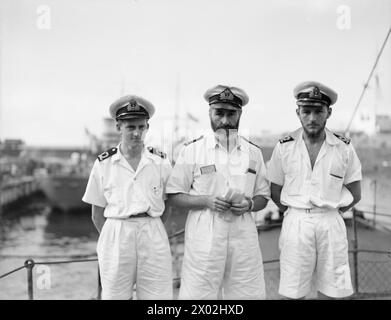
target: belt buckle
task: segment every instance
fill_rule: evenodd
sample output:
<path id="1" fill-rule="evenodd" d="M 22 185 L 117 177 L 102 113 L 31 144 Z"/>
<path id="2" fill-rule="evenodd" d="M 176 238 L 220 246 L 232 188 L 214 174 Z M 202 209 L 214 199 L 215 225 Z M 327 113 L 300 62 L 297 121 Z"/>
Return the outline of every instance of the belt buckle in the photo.
<path id="1" fill-rule="evenodd" d="M 309 214 L 311 213 L 311 209 L 310 208 L 306 208 L 305 211 L 308 215 Z"/>

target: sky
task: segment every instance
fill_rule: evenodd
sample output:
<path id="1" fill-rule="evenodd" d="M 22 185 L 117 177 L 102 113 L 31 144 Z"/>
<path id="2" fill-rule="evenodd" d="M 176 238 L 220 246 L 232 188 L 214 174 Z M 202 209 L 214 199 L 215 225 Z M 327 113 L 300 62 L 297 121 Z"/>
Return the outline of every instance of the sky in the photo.
<path id="1" fill-rule="evenodd" d="M 208 105 L 202 96 L 207 89 L 217 84 L 237 86 L 245 90 L 250 98 L 249 104 L 244 107 L 240 127 L 251 135 L 278 134 L 296 129 L 300 124 L 296 116 L 293 89 L 299 82 L 310 80 L 320 81 L 334 89 L 340 95 L 328 123 L 329 129 L 342 131 L 346 128 L 376 57 L 391 25 L 391 0 L 253 0 L 199 0 L 195 1 L 173 0 L 45 0 L 0 0 L 0 140 L 11 138 L 22 138 L 27 145 L 46 146 L 82 146 L 88 144 L 86 129 L 99 136 L 102 132 L 103 118 L 109 116 L 108 106 L 123 94 L 137 94 L 149 100 L 156 106 L 156 112 L 150 123 L 150 136 L 158 136 L 171 131 L 176 115 L 180 129 L 204 130 L 209 128 Z M 377 113 L 391 115 L 391 39 L 389 39 L 376 70 L 378 85 L 373 77 L 352 125 L 352 129 L 367 129 L 371 124 L 362 120 Z M 199 122 L 187 120 L 188 113 Z"/>

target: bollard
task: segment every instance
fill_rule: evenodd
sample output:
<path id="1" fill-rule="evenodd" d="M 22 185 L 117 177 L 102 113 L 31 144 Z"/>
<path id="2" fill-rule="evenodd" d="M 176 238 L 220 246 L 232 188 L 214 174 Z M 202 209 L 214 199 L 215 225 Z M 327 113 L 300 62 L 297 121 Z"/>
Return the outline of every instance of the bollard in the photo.
<path id="1" fill-rule="evenodd" d="M 33 270 L 35 263 L 33 259 L 27 259 L 24 264 L 27 270 L 27 274 L 28 292 L 28 298 L 29 300 L 33 300 Z"/>

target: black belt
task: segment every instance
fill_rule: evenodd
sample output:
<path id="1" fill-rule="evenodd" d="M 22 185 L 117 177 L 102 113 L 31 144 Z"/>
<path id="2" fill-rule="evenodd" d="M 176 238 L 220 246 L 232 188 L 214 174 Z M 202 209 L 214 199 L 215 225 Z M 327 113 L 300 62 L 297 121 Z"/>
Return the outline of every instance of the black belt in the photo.
<path id="1" fill-rule="evenodd" d="M 109 217 L 109 219 L 123 220 L 127 220 L 135 218 L 146 217 L 152 217 L 149 214 L 144 212 L 145 213 L 134 214 L 136 215 L 131 215 L 127 217 Z"/>
<path id="2" fill-rule="evenodd" d="M 137 218 L 142 217 L 150 217 L 150 216 L 149 214 L 144 212 L 145 213 L 140 213 L 135 215 L 131 215 L 125 219 Z"/>

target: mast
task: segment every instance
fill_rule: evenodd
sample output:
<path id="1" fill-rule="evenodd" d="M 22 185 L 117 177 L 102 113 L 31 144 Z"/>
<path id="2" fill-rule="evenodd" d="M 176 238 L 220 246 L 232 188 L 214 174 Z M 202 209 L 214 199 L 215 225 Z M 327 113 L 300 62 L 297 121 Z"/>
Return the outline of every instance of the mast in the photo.
<path id="1" fill-rule="evenodd" d="M 376 73 L 375 78 L 375 94 L 374 113 L 374 124 L 373 122 L 374 128 L 373 128 L 375 135 L 378 131 L 378 124 L 377 126 L 378 120 L 378 115 L 379 105 L 380 103 L 380 108 L 381 110 L 382 96 L 382 91 L 380 82 L 380 78 L 378 73 Z"/>

